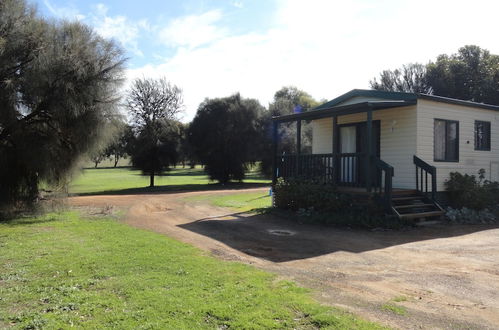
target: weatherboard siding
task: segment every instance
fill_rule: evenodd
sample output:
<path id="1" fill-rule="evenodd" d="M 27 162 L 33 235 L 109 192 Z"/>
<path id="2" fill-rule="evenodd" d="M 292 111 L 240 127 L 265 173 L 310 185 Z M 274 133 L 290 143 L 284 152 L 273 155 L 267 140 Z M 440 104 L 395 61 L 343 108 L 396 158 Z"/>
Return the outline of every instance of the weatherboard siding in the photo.
<path id="1" fill-rule="evenodd" d="M 486 178 L 494 181 L 499 179 L 499 112 L 491 110 L 481 109 L 478 108 L 419 99 L 418 101 L 417 122 L 417 156 L 429 163 L 433 165 L 437 168 L 437 189 L 442 192 L 445 188 L 444 183 L 449 177 L 449 173 L 456 171 L 462 173 L 472 174 L 476 175 L 480 168 L 486 169 Z M 434 119 L 440 119 L 455 120 L 459 121 L 459 162 L 434 162 Z M 491 151 L 482 151 L 474 150 L 474 128 L 475 120 L 488 121 L 491 123 Z"/>
<path id="2" fill-rule="evenodd" d="M 416 151 L 416 106 L 405 107 L 374 111 L 373 114 L 373 120 L 380 120 L 380 158 L 394 167 L 394 178 L 393 185 L 397 188 L 414 188 L 415 184 L 415 171 L 412 158 Z M 332 153 L 332 117 L 312 121 L 313 133 L 312 148 L 312 152 L 316 154 L 321 153 Z M 366 121 L 366 113 L 360 113 L 358 114 L 347 115 L 338 117 L 338 124 L 344 124 Z"/>

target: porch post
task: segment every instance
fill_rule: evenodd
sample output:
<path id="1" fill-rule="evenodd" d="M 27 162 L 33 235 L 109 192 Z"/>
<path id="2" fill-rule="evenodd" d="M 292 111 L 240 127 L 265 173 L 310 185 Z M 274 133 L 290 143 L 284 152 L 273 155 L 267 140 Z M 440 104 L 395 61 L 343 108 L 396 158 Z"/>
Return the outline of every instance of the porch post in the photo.
<path id="1" fill-rule="evenodd" d="M 367 142 L 366 163 L 366 186 L 367 192 L 371 192 L 372 184 L 372 171 L 371 167 L 373 155 L 372 136 L 372 110 L 370 107 L 367 112 L 366 133 Z"/>
<path id="2" fill-rule="evenodd" d="M 273 188 L 276 183 L 277 179 L 277 161 L 278 139 L 278 122 L 273 120 L 272 125 L 272 186 Z"/>
<path id="3" fill-rule="evenodd" d="M 297 137 L 296 144 L 297 142 L 296 151 L 296 175 L 299 176 L 301 171 L 300 167 L 300 163 L 301 145 L 301 120 L 297 120 Z"/>
<path id="4" fill-rule="evenodd" d="M 334 117 L 333 115 L 332 130 L 333 128 L 332 135 L 332 148 L 333 160 L 332 167 L 333 165 L 332 174 L 332 181 L 334 185 L 338 182 L 339 164 L 339 136 L 338 117 L 336 114 Z"/>

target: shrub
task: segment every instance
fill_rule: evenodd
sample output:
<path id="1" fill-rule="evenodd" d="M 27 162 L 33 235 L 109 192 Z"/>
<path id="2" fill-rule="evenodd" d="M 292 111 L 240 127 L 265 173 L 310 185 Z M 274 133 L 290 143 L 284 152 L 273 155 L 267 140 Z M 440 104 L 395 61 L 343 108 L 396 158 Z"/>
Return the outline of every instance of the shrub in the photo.
<path id="1" fill-rule="evenodd" d="M 478 173 L 478 178 L 474 175 L 462 174 L 458 172 L 454 172 L 450 173 L 450 178 L 445 183 L 445 187 L 448 194 L 450 207 L 460 209 L 464 207 L 476 210 L 482 210 L 486 208 L 493 208 L 497 206 L 499 195 L 499 183 L 486 180 L 484 180 L 485 170 L 481 168 Z"/>
<path id="2" fill-rule="evenodd" d="M 466 224 L 484 224 L 493 223 L 497 222 L 497 217 L 487 209 L 479 210 L 475 210 L 464 207 L 460 209 L 454 209 L 450 207 L 446 211 L 446 216 L 449 221 L 453 223 Z"/>
<path id="3" fill-rule="evenodd" d="M 301 209 L 304 210 L 312 208 L 319 211 L 330 212 L 339 210 L 345 207 L 351 206 L 351 198 L 338 192 L 336 187 L 331 185 L 327 185 L 298 180 L 286 180 L 279 178 L 274 188 L 275 195 L 274 200 L 275 206 L 282 209 L 297 211 Z"/>
<path id="4" fill-rule="evenodd" d="M 294 211 L 297 217 L 290 216 L 300 222 L 309 223 L 317 223 L 337 226 L 352 227 L 375 228 L 400 228 L 406 226 L 407 222 L 394 217 L 386 216 L 376 196 L 367 200 L 363 203 L 354 199 L 351 195 L 339 193 L 335 186 L 315 183 L 309 181 L 293 180 L 284 180 L 280 178 L 274 188 L 274 203 L 276 207 L 280 209 Z"/>

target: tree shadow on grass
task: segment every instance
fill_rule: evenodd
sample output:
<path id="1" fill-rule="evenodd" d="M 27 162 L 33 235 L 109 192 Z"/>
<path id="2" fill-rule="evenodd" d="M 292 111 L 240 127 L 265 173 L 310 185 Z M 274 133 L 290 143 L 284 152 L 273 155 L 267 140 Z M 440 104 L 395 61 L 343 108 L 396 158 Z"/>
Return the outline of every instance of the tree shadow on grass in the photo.
<path id="1" fill-rule="evenodd" d="M 295 221 L 271 214 L 232 213 L 224 216 L 206 218 L 180 225 L 181 228 L 212 238 L 246 254 L 274 262 L 284 262 L 311 258 L 340 251 L 359 253 L 391 247 L 419 241 L 424 241 L 461 236 L 482 231 L 499 228 L 499 224 L 491 225 L 441 225 L 433 227 L 424 227 L 408 228 L 403 230 L 375 231 L 364 229 L 347 229 L 315 224 L 301 224 Z"/>
<path id="2" fill-rule="evenodd" d="M 203 191 L 222 190 L 237 190 L 268 187 L 270 183 L 230 183 L 226 184 L 214 183 L 209 184 L 197 184 L 175 185 L 163 185 L 152 187 L 129 188 L 125 189 L 101 191 L 82 193 L 70 193 L 69 196 L 79 196 L 102 195 L 120 195 L 143 194 L 163 194 L 185 192 Z"/>
<path id="3" fill-rule="evenodd" d="M 24 214 L 22 215 L 18 214 L 16 215 L 12 214 L 4 217 L 0 217 L 0 224 L 4 224 L 13 227 L 18 226 L 22 226 L 36 224 L 48 223 L 56 221 L 61 220 L 61 218 L 56 216 L 46 216 L 33 214 L 29 215 Z"/>

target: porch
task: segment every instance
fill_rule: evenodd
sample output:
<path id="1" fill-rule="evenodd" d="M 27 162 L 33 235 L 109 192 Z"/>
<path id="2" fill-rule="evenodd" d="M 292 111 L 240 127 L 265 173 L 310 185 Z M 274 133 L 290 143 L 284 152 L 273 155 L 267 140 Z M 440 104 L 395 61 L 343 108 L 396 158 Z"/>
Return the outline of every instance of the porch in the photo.
<path id="1" fill-rule="evenodd" d="M 273 185 L 279 178 L 288 179 L 296 179 L 337 186 L 339 190 L 348 192 L 356 195 L 366 195 L 375 194 L 379 197 L 388 213 L 394 213 L 402 217 L 417 217 L 426 214 L 433 216 L 442 211 L 435 201 L 436 187 L 436 169 L 414 155 L 405 161 L 403 170 L 406 174 L 409 170 L 408 165 L 412 167 L 416 184 L 412 186 L 393 187 L 394 175 L 397 168 L 381 159 L 380 120 L 373 120 L 373 112 L 414 105 L 413 101 L 386 101 L 384 102 L 366 102 L 334 107 L 278 117 L 273 117 L 273 138 L 274 144 Z M 301 152 L 302 148 L 301 141 L 302 121 L 326 120 L 331 119 L 331 152 L 306 154 Z M 296 153 L 278 153 L 279 129 L 279 124 L 296 122 Z M 357 113 L 356 119 L 364 117 L 364 121 L 345 124 L 338 121 L 341 116 L 346 116 Z M 406 200 L 406 204 L 401 205 L 400 200 Z M 405 197 L 407 191 L 412 192 Z"/>

